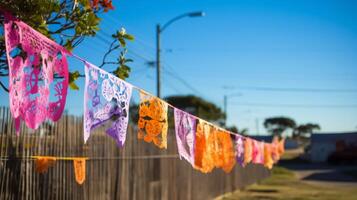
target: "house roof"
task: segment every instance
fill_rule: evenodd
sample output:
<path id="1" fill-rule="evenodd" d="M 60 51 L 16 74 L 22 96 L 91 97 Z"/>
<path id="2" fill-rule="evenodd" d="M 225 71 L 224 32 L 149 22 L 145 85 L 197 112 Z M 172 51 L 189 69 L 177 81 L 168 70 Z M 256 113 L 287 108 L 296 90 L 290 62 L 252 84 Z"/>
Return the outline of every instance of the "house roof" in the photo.
<path id="1" fill-rule="evenodd" d="M 351 142 L 357 142 L 357 132 L 345 132 L 343 133 L 313 133 L 311 136 L 311 142 L 314 143 L 315 143 L 334 142 L 339 140 L 343 140 Z"/>

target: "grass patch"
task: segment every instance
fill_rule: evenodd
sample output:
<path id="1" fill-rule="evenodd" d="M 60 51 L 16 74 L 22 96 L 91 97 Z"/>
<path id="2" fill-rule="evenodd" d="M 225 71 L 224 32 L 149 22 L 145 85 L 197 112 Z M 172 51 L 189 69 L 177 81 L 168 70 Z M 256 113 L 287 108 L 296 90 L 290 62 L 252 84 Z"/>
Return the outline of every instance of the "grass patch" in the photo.
<path id="1" fill-rule="evenodd" d="M 284 160 L 293 160 L 299 158 L 299 157 L 303 152 L 303 150 L 299 149 L 297 150 L 286 150 L 282 156 L 281 159 Z"/>
<path id="2" fill-rule="evenodd" d="M 219 198 L 219 199 L 224 200 L 291 200 L 357 200 L 357 190 L 354 188 L 343 187 L 321 186 L 308 184 L 299 180 L 292 171 L 281 167 L 274 167 L 272 171 L 272 176 L 264 180 L 257 184 L 248 187 L 242 191 L 237 191 Z"/>

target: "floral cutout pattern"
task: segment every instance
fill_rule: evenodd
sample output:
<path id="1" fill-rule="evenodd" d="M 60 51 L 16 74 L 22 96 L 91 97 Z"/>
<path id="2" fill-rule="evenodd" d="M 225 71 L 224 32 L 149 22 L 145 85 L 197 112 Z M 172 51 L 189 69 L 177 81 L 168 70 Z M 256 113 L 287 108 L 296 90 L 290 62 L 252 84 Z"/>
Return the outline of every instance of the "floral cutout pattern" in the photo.
<path id="1" fill-rule="evenodd" d="M 33 29 L 23 22 L 6 13 L 5 14 L 4 31 L 7 57 L 9 69 L 9 82 L 10 110 L 15 122 L 16 131 L 19 132 L 20 124 L 22 120 L 29 128 L 36 129 L 41 123 L 47 119 L 54 121 L 59 120 L 64 109 L 66 100 L 68 83 L 68 66 L 66 56 L 70 54 L 66 49 Z"/>
<path id="2" fill-rule="evenodd" d="M 285 150 L 285 138 L 282 138 L 278 143 L 278 151 L 279 155 L 280 155 L 284 154 Z M 280 156 L 279 157 L 280 159 Z"/>
<path id="3" fill-rule="evenodd" d="M 244 166 L 244 137 L 243 137 L 239 135 L 235 135 L 234 138 L 236 153 L 236 161 L 242 166 Z"/>
<path id="4" fill-rule="evenodd" d="M 253 147 L 252 162 L 256 164 L 264 164 L 264 142 L 260 142 L 255 140 L 253 140 Z"/>
<path id="5" fill-rule="evenodd" d="M 208 173 L 212 171 L 216 164 L 213 155 L 213 153 L 215 149 L 215 143 L 214 145 L 215 138 L 215 134 L 211 134 L 211 131 L 215 131 L 214 130 L 210 125 L 206 123 L 202 120 L 199 120 L 196 128 L 195 145 L 194 147 L 195 151 L 195 158 L 194 167 L 204 173 Z"/>
<path id="6" fill-rule="evenodd" d="M 264 166 L 268 168 L 268 169 L 272 169 L 274 162 L 272 156 L 272 145 L 270 144 L 264 144 Z"/>
<path id="7" fill-rule="evenodd" d="M 275 136 L 273 139 L 273 140 L 271 144 L 272 160 L 273 158 L 274 163 L 277 163 L 280 158 L 279 149 L 278 150 L 279 146 L 279 138 Z"/>
<path id="8" fill-rule="evenodd" d="M 148 94 L 143 91 L 140 91 L 139 119 L 138 122 L 138 139 L 143 139 L 145 142 L 152 143 L 160 148 L 167 148 L 167 135 L 168 123 L 167 118 L 168 104 L 160 99 L 152 96 Z"/>
<path id="9" fill-rule="evenodd" d="M 215 168 L 222 168 L 228 174 L 233 168 L 236 162 L 235 159 L 234 146 L 229 133 L 224 131 L 218 130 L 202 120 L 199 120 L 197 126 L 195 142 L 195 165 L 194 167 L 204 173 L 209 173 Z"/>
<path id="10" fill-rule="evenodd" d="M 236 162 L 235 157 L 235 155 L 234 146 L 229 132 L 218 130 L 216 132 L 215 130 L 216 137 L 215 135 L 216 140 L 215 145 L 216 145 L 215 152 L 215 157 L 217 158 L 215 163 L 217 168 L 221 168 L 227 173 L 229 173 L 234 167 Z"/>
<path id="11" fill-rule="evenodd" d="M 101 125 L 109 121 L 111 122 L 111 127 L 106 130 L 106 133 L 114 139 L 119 147 L 123 147 L 125 142 L 129 116 L 129 105 L 132 93 L 132 86 L 124 81 L 91 64 L 87 63 L 86 62 L 85 67 L 86 82 L 85 80 L 84 105 L 84 141 L 87 141 L 90 135 L 90 131 L 96 127 Z"/>
<path id="12" fill-rule="evenodd" d="M 194 165 L 194 148 L 196 129 L 196 118 L 189 114 L 179 109 L 175 108 L 174 109 L 175 127 L 176 139 L 178 150 L 180 156 L 180 160 L 182 157 L 188 161 L 193 167 Z"/>
<path id="13" fill-rule="evenodd" d="M 251 148 L 253 148 L 253 144 L 252 139 L 248 138 L 247 137 L 244 141 L 244 166 L 245 166 L 251 162 L 252 160 L 253 149 Z"/>

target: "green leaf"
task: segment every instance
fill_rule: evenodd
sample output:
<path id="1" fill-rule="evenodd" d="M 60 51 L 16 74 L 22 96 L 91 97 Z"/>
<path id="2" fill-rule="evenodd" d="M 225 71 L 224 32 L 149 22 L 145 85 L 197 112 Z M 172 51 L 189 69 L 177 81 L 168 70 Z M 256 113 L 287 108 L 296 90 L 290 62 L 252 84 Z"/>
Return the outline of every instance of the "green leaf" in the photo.
<path id="1" fill-rule="evenodd" d="M 54 12 L 60 12 L 61 9 L 60 4 L 59 2 L 55 1 L 53 1 L 51 7 L 52 7 Z"/>
<path id="2" fill-rule="evenodd" d="M 134 62 L 134 60 L 132 59 L 127 59 L 126 58 L 125 63 L 131 62 Z"/>
<path id="3" fill-rule="evenodd" d="M 77 71 L 73 72 L 74 73 L 70 72 L 69 73 L 69 85 L 70 89 L 75 90 L 79 90 L 79 87 L 76 85 L 75 81 L 80 77 L 80 73 Z"/>
<path id="4" fill-rule="evenodd" d="M 73 46 L 71 41 L 67 40 L 64 46 L 67 50 L 71 52 L 73 50 Z"/>
<path id="5" fill-rule="evenodd" d="M 129 74 L 131 70 L 129 66 L 126 65 L 122 65 L 118 67 L 117 68 L 113 73 L 118 77 L 121 79 L 125 80 L 125 79 L 129 77 Z"/>
<path id="6" fill-rule="evenodd" d="M 75 82 L 71 82 L 73 83 L 69 83 L 69 88 L 73 90 L 79 90 L 79 88 L 76 84 Z"/>
<path id="7" fill-rule="evenodd" d="M 77 24 L 75 28 L 75 32 L 78 36 L 79 35 L 82 33 L 82 28 L 81 30 L 80 24 Z"/>
<path id="8" fill-rule="evenodd" d="M 135 39 L 133 35 L 128 34 L 124 34 L 123 36 L 124 38 L 129 40 L 132 41 Z"/>
<path id="9" fill-rule="evenodd" d="M 79 3 L 83 5 L 86 9 L 90 9 L 90 1 L 88 0 L 79 0 Z"/>
<path id="10" fill-rule="evenodd" d="M 122 38 L 118 38 L 119 42 L 121 45 L 121 46 L 125 47 L 126 45 L 126 41 Z"/>

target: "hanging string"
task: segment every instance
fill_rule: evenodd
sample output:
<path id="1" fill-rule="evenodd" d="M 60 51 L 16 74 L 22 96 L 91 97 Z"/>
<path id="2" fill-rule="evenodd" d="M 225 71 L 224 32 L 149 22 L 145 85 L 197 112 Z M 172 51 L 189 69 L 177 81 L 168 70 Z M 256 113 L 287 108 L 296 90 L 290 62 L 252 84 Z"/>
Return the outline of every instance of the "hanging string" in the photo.
<path id="1" fill-rule="evenodd" d="M 133 156 L 113 157 L 67 157 L 47 156 L 28 156 L 10 157 L 5 156 L 0 158 L 1 161 L 16 160 L 36 160 L 39 158 L 55 158 L 56 160 L 71 161 L 72 161 L 79 158 L 87 160 L 139 160 L 156 159 L 160 159 L 164 158 L 169 159 L 179 158 L 179 155 L 177 154 L 169 154 L 167 155 L 157 155 L 137 156 Z"/>
<path id="2" fill-rule="evenodd" d="M 241 135 L 238 133 L 234 133 L 218 126 L 208 121 L 186 112 L 188 114 L 197 120 L 200 120 L 207 124 L 208 124 L 219 130 L 223 131 L 230 134 L 231 135 L 243 137 L 245 139 L 248 137 Z M 146 94 L 159 99 L 167 104 L 170 108 L 174 109 L 178 109 L 176 107 L 160 98 L 159 98 L 147 91 L 123 80 L 126 83 L 134 88 L 140 92 L 146 93 Z M 81 61 L 85 64 L 90 64 L 94 66 L 97 66 L 90 63 L 84 59 L 74 54 L 71 55 L 75 58 L 76 58 Z M 101 68 L 97 67 L 97 69 L 104 73 L 109 73 Z M 261 142 L 263 142 L 262 140 Z"/>

